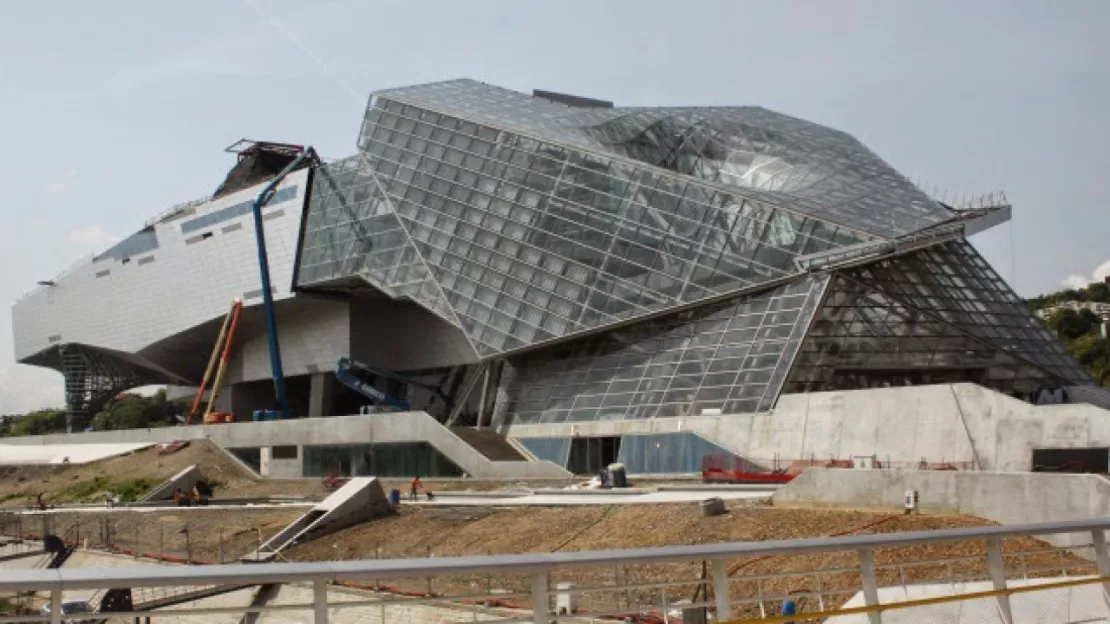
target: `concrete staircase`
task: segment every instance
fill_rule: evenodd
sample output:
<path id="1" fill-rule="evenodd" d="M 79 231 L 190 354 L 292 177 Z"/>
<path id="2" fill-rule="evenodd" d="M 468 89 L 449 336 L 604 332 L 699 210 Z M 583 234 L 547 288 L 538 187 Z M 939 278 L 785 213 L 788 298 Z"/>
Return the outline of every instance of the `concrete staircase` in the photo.
<path id="1" fill-rule="evenodd" d="M 453 427 L 449 430 L 479 453 L 491 461 L 516 461 L 525 462 L 529 459 L 523 455 L 509 442 L 495 430 L 490 428 L 484 429 L 478 429 L 470 427 Z"/>

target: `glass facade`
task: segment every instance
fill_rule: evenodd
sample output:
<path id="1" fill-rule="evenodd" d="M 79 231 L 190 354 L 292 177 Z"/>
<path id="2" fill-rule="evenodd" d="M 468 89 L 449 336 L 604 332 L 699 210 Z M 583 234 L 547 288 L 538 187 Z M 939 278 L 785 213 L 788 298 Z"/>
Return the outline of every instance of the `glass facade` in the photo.
<path id="1" fill-rule="evenodd" d="M 1011 393 L 1026 394 L 1038 388 L 1090 383 L 1087 375 L 1067 353 L 1052 334 L 1027 311 L 1023 303 L 965 241 L 952 242 L 837 274 L 804 344 L 784 392 L 800 392 L 970 381 Z"/>
<path id="2" fill-rule="evenodd" d="M 851 136 L 843 132 L 755 106 L 648 108 L 573 108 L 471 80 L 454 80 L 377 92 L 378 97 L 565 144 L 571 147 L 652 165 L 743 193 L 748 198 L 786 205 L 792 210 L 878 236 L 892 238 L 949 220 L 952 215 Z M 365 124 L 360 143 L 365 146 L 376 139 Z"/>
<path id="3" fill-rule="evenodd" d="M 571 437 L 538 437 L 536 438 L 517 438 L 518 442 L 522 444 L 533 456 L 540 460 L 546 460 L 565 467 L 567 463 L 570 451 Z"/>
<path id="4" fill-rule="evenodd" d="M 357 155 L 320 167 L 315 174 L 305 225 L 297 277 L 298 284 L 303 287 L 321 287 L 341 285 L 352 278 L 359 278 L 395 298 L 413 300 L 455 326 L 460 326 L 458 319 L 447 305 L 441 288 L 432 278 L 424 259 L 420 256 L 362 156 Z"/>
<path id="5" fill-rule="evenodd" d="M 690 432 L 669 433 L 644 435 L 631 435 L 622 437 L 618 460 L 631 474 L 700 474 L 702 470 L 702 458 L 706 456 L 722 456 L 734 457 L 732 453 Z"/>
<path id="6" fill-rule="evenodd" d="M 460 477 L 463 473 L 459 467 L 426 442 L 407 443 L 323 445 L 304 445 L 303 450 L 303 477 L 336 476 L 419 477 Z"/>
<path id="7" fill-rule="evenodd" d="M 725 413 L 752 412 L 770 408 L 822 294 L 826 277 L 805 278 L 765 293 L 700 307 L 510 359 L 516 375 L 509 389 L 508 420 L 513 423 L 558 422 L 668 417 L 703 414 L 708 410 L 720 410 Z"/>
<path id="8" fill-rule="evenodd" d="M 691 432 L 674 432 L 670 433 L 631 435 L 616 437 L 574 437 L 515 438 L 539 459 L 551 461 L 577 474 L 593 474 L 614 462 L 622 463 L 630 474 L 693 474 L 702 472 L 702 457 L 721 455 L 731 457 L 735 455 Z"/>
<path id="9" fill-rule="evenodd" d="M 869 239 L 866 234 L 788 210 L 783 201 L 745 196 L 741 189 L 723 190 L 660 168 L 593 153 L 379 97 L 365 121 L 360 156 L 326 168 L 315 185 L 308 216 L 299 281 L 303 285 L 366 273 L 359 263 L 374 261 L 376 250 L 388 248 L 418 258 L 436 283 L 452 314 L 457 319 L 481 356 L 491 356 L 703 299 L 719 296 L 799 273 L 794 258 Z M 366 239 L 386 236 L 365 222 L 373 218 L 394 239 L 380 244 Z M 438 296 L 424 299 L 439 304 Z"/>
<path id="10" fill-rule="evenodd" d="M 505 358 L 513 367 L 495 411 L 507 423 L 548 423 L 756 412 L 771 409 L 782 392 L 971 380 L 1014 392 L 1035 384 L 1088 383 L 1087 377 L 1000 278 L 961 236 L 965 216 L 932 200 L 858 142 L 842 132 L 755 107 L 677 108 L 575 108 L 465 79 L 377 92 L 362 122 L 357 155 L 317 169 L 307 210 L 296 284 L 302 287 L 351 290 L 369 286 L 394 298 L 415 301 L 465 333 L 477 359 Z M 534 441 L 537 456 L 571 461 L 574 444 Z"/>

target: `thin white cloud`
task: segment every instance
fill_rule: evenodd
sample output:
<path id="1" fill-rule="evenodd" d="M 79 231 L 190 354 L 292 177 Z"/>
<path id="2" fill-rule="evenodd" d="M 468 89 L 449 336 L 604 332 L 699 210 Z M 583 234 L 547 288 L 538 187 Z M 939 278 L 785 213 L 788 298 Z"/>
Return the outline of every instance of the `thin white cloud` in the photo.
<path id="1" fill-rule="evenodd" d="M 311 61 L 328 77 L 354 100 L 357 107 L 362 108 L 366 103 L 366 96 L 357 89 L 353 88 L 348 82 L 342 79 L 334 67 L 308 46 L 298 34 L 283 21 L 279 19 L 265 8 L 256 0 L 244 0 L 244 2 L 277 31 L 280 35 L 291 43 Z"/>
<path id="2" fill-rule="evenodd" d="M 117 240 L 116 236 L 108 232 L 99 226 L 93 225 L 72 230 L 68 235 L 67 239 L 71 244 L 92 250 L 107 246 Z"/>
<path id="3" fill-rule="evenodd" d="M 57 179 L 47 184 L 45 188 L 46 194 L 54 199 L 67 193 L 76 183 L 78 176 L 78 170 L 74 168 L 69 168 Z"/>
<path id="4" fill-rule="evenodd" d="M 1107 260 L 1094 269 L 1090 276 L 1085 276 L 1076 274 L 1072 274 L 1068 276 L 1063 280 L 1063 284 L 1069 288 L 1074 289 L 1083 288 L 1092 283 L 1104 281 L 1108 277 L 1110 277 L 1110 260 Z"/>

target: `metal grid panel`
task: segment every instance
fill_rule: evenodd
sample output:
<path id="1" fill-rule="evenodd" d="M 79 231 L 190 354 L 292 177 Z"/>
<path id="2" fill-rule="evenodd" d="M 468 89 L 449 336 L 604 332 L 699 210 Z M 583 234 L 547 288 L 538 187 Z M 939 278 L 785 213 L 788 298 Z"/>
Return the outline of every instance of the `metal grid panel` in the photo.
<path id="1" fill-rule="evenodd" d="M 1024 396 L 1038 388 L 1090 382 L 1084 372 L 965 241 L 940 244 L 933 248 L 837 274 L 800 353 L 784 392 L 802 392 L 969 381 Z"/>
<path id="2" fill-rule="evenodd" d="M 768 292 L 702 307 L 545 350 L 511 360 L 517 374 L 509 390 L 508 418 L 516 423 L 554 422 L 686 416 L 717 408 L 728 414 L 768 410 L 777 398 L 781 381 L 803 336 L 827 282 L 826 277 L 808 277 Z"/>
<path id="3" fill-rule="evenodd" d="M 361 145 L 414 244 L 427 263 L 467 333 L 483 355 L 494 354 L 758 284 L 796 273 L 794 257 L 860 241 L 848 230 L 643 167 L 533 139 L 461 119 L 380 98 L 368 115 Z"/>
<path id="4" fill-rule="evenodd" d="M 1054 334 L 1045 327 L 967 241 L 952 241 L 893 260 L 855 269 L 856 278 L 881 290 L 897 300 L 932 314 L 936 317 L 1062 379 L 1078 384 L 1090 383 L 1090 377 L 1065 350 Z"/>
<path id="5" fill-rule="evenodd" d="M 460 325 L 421 258 L 361 155 L 357 155 L 317 169 L 306 219 L 305 231 L 297 283 L 302 286 L 327 286 L 356 275 L 396 299 L 409 298 L 456 326 Z"/>
<path id="6" fill-rule="evenodd" d="M 877 236 L 895 237 L 952 219 L 952 213 L 928 197 L 849 134 L 757 107 L 667 108 L 573 108 L 471 80 L 464 79 L 379 91 L 377 97 L 408 103 L 579 148 L 627 158 L 734 189 L 766 193 L 763 201 L 779 202 L 794 211 L 824 218 Z M 359 145 L 367 146 L 372 130 L 366 125 Z"/>

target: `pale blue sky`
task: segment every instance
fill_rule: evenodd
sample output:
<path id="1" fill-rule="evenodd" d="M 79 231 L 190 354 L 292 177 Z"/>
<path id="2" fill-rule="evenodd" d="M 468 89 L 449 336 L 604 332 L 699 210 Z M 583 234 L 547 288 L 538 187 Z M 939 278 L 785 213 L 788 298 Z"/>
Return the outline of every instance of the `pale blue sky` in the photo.
<path id="1" fill-rule="evenodd" d="M 2 323 L 10 327 L 9 305 L 35 284 L 135 229 L 146 219 L 173 204 L 212 192 L 233 160 L 220 150 L 240 137 L 314 144 L 328 158 L 352 154 L 364 101 L 370 90 L 464 76 L 523 91 L 538 87 L 613 100 L 622 105 L 760 105 L 851 132 L 900 171 L 958 194 L 1004 189 L 1014 207 L 1014 222 L 972 240 L 1023 296 L 1056 289 L 1067 279 L 1110 271 L 1110 213 L 1106 202 L 1110 159 L 1110 2 L 1092 1 L 808 2 L 589 1 L 379 1 L 194 0 L 186 3 L 73 2 L 7 3 L 0 27 L 0 183 L 5 192 L 0 229 Z M 60 374 L 14 364 L 9 329 L 0 331 L 0 413 L 62 403 Z"/>

